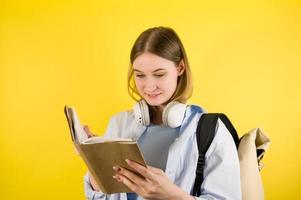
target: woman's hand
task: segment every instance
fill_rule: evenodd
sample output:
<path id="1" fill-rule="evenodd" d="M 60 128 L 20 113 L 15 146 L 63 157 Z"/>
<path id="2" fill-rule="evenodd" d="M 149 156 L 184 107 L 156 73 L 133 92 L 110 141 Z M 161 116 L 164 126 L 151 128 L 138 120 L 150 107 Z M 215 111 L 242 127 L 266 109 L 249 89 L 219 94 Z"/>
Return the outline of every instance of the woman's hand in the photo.
<path id="1" fill-rule="evenodd" d="M 146 199 L 153 200 L 175 200 L 179 199 L 183 200 L 187 199 L 191 200 L 195 199 L 193 197 L 186 193 L 180 188 L 171 182 L 162 170 L 160 169 L 149 166 L 145 167 L 133 161 L 127 160 L 126 161 L 130 167 L 139 173 L 138 175 L 122 167 L 114 166 L 113 169 L 117 172 L 115 176 L 113 176 L 117 181 L 121 182 L 134 192 Z"/>
<path id="2" fill-rule="evenodd" d="M 100 191 L 100 189 L 96 182 L 94 178 L 88 170 L 88 174 L 91 186 L 92 186 L 93 190 L 98 191 Z"/>

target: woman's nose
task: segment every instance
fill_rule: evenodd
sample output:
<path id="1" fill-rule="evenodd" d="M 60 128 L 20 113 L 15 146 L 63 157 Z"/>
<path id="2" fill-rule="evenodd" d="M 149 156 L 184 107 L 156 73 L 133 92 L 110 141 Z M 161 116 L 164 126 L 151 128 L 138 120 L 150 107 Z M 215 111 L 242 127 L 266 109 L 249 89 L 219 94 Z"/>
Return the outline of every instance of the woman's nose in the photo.
<path id="1" fill-rule="evenodd" d="M 154 85 L 147 85 L 145 88 L 146 91 L 151 92 L 155 90 L 156 89 L 156 85 L 152 84 Z"/>
<path id="2" fill-rule="evenodd" d="M 147 81 L 149 82 L 145 83 L 145 87 L 144 88 L 145 90 L 150 92 L 154 91 L 157 87 L 156 88 L 156 83 L 153 81 Z"/>

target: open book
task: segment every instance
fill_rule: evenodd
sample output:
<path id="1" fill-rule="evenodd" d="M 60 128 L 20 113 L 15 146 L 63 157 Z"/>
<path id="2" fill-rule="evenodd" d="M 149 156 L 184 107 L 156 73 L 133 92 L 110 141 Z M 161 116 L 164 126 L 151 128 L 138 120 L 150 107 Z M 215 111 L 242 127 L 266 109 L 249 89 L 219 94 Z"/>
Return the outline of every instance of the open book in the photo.
<path id="1" fill-rule="evenodd" d="M 76 149 L 84 161 L 87 167 L 97 183 L 103 193 L 108 194 L 114 193 L 131 192 L 124 184 L 118 182 L 111 177 L 117 173 L 113 170 L 113 166 L 117 165 L 128 169 L 134 171 L 127 164 L 124 159 L 129 159 L 135 161 L 141 165 L 146 166 L 144 159 L 140 151 L 136 141 L 130 139 L 122 138 L 110 138 L 94 137 L 88 138 L 82 126 L 75 110 L 76 109 L 66 106 L 65 106 L 64 110 L 68 123 L 73 143 Z"/>

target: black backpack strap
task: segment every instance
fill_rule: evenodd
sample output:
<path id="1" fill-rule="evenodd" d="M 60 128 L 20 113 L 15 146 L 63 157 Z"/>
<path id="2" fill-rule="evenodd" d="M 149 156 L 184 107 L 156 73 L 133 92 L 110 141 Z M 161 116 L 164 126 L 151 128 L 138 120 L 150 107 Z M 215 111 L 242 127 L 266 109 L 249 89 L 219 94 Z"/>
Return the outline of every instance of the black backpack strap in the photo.
<path id="1" fill-rule="evenodd" d="M 224 124 L 231 134 L 235 142 L 237 148 L 238 148 L 239 140 L 237 133 L 234 127 L 230 121 L 227 116 L 221 113 L 205 113 L 207 114 L 202 114 L 199 120 L 197 128 L 196 133 L 197 142 L 199 155 L 196 172 L 196 176 L 192 194 L 194 195 L 192 196 L 200 196 L 201 192 L 200 190 L 204 177 L 203 175 L 205 163 L 205 155 L 215 135 L 215 132 L 218 118 L 219 119 L 221 119 Z"/>

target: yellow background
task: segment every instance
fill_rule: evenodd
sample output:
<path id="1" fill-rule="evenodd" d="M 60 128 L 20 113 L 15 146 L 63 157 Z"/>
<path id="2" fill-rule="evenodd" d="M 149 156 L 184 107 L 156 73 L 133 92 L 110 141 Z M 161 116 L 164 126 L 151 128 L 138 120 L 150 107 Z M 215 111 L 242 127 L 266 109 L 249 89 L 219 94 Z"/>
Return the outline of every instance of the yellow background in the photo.
<path id="1" fill-rule="evenodd" d="M 233 0 L 225 1 L 115 1 L 80 1 L 68 0 L 46 1 L 25 1 L 1 0 L 0 5 L 0 168 L 0 199 L 10 200 L 21 199 L 84 199 L 83 188 L 83 178 L 86 168 L 81 159 L 75 155 L 63 110 L 64 105 L 68 104 L 76 108 L 83 124 L 88 124 L 93 131 L 100 134 L 104 131 L 111 116 L 117 112 L 132 108 L 134 101 L 128 96 L 126 88 L 126 75 L 131 47 L 139 34 L 147 28 L 160 25 L 173 27 L 182 39 L 188 55 L 194 76 L 194 94 L 189 103 L 199 104 L 211 112 L 223 112 L 227 113 L 241 134 L 257 126 L 262 127 L 272 140 L 272 144 L 264 159 L 265 167 L 262 172 L 267 199 L 299 199 L 301 186 L 301 156 L 299 152 L 301 125 L 300 91 L 301 87 L 301 2 L 297 0 L 293 1 L 237 1 Z"/>

